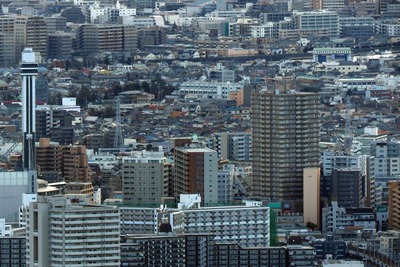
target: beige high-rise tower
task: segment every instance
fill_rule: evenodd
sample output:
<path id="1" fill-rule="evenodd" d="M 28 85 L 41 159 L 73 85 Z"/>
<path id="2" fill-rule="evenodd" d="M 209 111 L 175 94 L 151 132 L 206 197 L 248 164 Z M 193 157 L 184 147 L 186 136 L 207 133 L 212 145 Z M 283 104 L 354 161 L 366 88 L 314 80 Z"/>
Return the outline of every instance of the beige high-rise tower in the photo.
<path id="1" fill-rule="evenodd" d="M 287 92 L 281 93 L 263 90 L 252 93 L 252 109 L 253 155 L 252 159 L 253 167 L 253 196 L 261 199 L 282 202 L 284 209 L 298 212 L 303 210 L 303 168 L 319 167 L 319 150 L 318 145 L 319 141 L 320 119 L 319 113 L 320 105 L 320 98 L 318 93 L 311 93 Z"/>
<path id="2" fill-rule="evenodd" d="M 400 181 L 389 181 L 388 184 L 388 192 L 389 196 L 388 198 L 389 216 L 388 221 L 390 230 L 400 230 Z"/>

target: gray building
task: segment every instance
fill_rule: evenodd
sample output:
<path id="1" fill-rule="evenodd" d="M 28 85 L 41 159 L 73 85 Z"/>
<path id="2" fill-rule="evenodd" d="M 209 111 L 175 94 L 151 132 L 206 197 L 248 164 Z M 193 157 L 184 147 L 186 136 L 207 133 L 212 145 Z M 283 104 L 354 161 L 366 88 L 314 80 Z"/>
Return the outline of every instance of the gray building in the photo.
<path id="1" fill-rule="evenodd" d="M 226 132 L 222 133 L 217 133 L 215 137 L 216 139 L 216 149 L 219 158 L 226 159 L 233 161 L 250 161 L 252 153 L 252 134 L 248 132 Z"/>
<path id="2" fill-rule="evenodd" d="M 149 235 L 131 235 L 122 237 L 121 250 L 121 266 L 152 266 L 156 267 L 171 266 L 181 267 L 186 266 L 196 266 L 200 267 L 215 266 L 211 257 L 213 235 L 201 234 L 185 234 L 159 233 L 161 234 Z"/>
<path id="3" fill-rule="evenodd" d="M 281 93 L 277 92 L 273 93 L 265 90 L 252 93 L 252 134 L 253 192 L 254 197 L 275 201 L 284 202 L 285 208 L 296 212 L 303 211 L 303 169 L 309 167 L 319 167 L 320 155 L 318 145 L 320 139 L 319 135 L 320 125 L 320 99 L 318 94 L 312 93 L 287 92 Z"/>
<path id="4" fill-rule="evenodd" d="M 235 71 L 233 70 L 225 69 L 222 65 L 221 63 L 217 63 L 217 66 L 213 69 L 209 70 L 209 71 L 208 75 L 210 80 L 214 82 L 224 82 L 222 83 L 229 82 L 235 82 Z"/>
<path id="5" fill-rule="evenodd" d="M 143 204 L 147 205 L 152 204 L 157 204 L 161 203 L 161 197 L 168 197 L 170 176 L 172 175 L 171 167 L 171 163 L 167 162 L 167 159 L 161 149 L 161 152 L 146 151 L 138 152 L 129 157 L 124 157 L 122 161 L 123 179 L 123 198 L 125 204 Z"/>
<path id="6" fill-rule="evenodd" d="M 0 237 L 0 267 L 26 267 L 26 237 Z"/>
<path id="7" fill-rule="evenodd" d="M 242 247 L 236 243 L 228 242 L 216 242 L 213 247 L 213 257 L 215 266 L 245 267 L 256 266 L 264 266 L 285 267 L 287 262 L 286 257 L 286 251 L 284 247 Z"/>
<path id="8" fill-rule="evenodd" d="M 48 58 L 53 59 L 66 59 L 70 57 L 73 51 L 73 45 L 72 47 L 73 41 L 73 36 L 70 34 L 65 33 L 61 33 L 57 32 L 59 33 L 52 33 L 48 35 Z"/>
<path id="9" fill-rule="evenodd" d="M 50 266 L 54 267 L 83 265 L 90 266 L 94 264 L 97 266 L 108 266 L 112 267 L 119 266 L 120 262 L 120 220 L 118 207 L 108 206 L 93 205 L 81 203 L 80 199 L 73 197 L 69 199 L 64 196 L 55 196 L 53 197 L 45 197 L 39 198 L 38 202 L 30 203 L 27 224 L 27 265 L 31 267 L 45 267 Z"/>

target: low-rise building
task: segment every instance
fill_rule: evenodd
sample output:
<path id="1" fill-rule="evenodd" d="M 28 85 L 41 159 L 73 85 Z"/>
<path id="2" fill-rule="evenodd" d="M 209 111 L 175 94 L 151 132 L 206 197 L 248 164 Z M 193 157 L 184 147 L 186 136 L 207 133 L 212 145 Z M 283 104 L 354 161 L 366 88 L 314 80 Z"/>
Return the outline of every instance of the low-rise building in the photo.
<path id="1" fill-rule="evenodd" d="M 368 231 L 371 233 L 375 233 L 376 229 L 375 224 L 375 213 L 373 208 L 347 208 L 339 207 L 337 202 L 333 201 L 330 207 L 323 208 L 322 213 L 322 228 L 324 233 L 331 233 L 335 234 L 339 230 L 343 229 L 346 227 L 356 227 L 360 230 Z"/>

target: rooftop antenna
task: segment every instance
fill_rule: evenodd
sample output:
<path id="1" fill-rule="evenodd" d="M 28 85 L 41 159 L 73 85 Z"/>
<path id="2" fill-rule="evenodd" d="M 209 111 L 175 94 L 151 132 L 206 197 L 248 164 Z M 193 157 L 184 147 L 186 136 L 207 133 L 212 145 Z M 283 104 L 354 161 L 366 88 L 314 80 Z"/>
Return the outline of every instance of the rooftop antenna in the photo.
<path id="1" fill-rule="evenodd" d="M 121 148 L 123 145 L 123 140 L 121 128 L 121 119 L 120 100 L 120 96 L 117 96 L 116 99 L 116 110 L 115 125 L 116 123 L 114 142 L 114 147 L 119 148 Z"/>

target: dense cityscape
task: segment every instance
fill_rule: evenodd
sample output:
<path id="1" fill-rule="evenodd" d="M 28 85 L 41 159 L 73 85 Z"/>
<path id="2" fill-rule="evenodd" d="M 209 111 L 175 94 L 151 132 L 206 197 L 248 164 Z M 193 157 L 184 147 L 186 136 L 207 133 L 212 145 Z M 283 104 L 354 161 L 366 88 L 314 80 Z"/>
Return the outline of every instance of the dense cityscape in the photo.
<path id="1" fill-rule="evenodd" d="M 400 1 L 392 0 L 100 0 L 32 0 L 20 1 L 0 0 L 0 267 L 116 266 L 198 266 L 285 267 L 289 266 L 360 267 L 400 267 L 400 14 Z"/>

